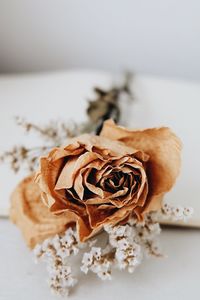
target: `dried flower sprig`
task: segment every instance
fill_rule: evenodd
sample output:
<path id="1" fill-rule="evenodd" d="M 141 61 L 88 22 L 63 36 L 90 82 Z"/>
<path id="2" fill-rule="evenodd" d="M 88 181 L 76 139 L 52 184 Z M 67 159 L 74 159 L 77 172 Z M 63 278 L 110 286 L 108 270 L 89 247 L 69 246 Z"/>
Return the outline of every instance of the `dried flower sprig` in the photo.
<path id="1" fill-rule="evenodd" d="M 125 78 L 124 83 L 120 86 L 116 86 L 112 88 L 107 91 L 97 87 L 93 88 L 97 95 L 97 99 L 89 102 L 89 105 L 87 109 L 87 113 L 91 124 L 96 127 L 95 132 L 97 135 L 100 133 L 104 121 L 111 118 L 116 122 L 114 123 L 119 123 L 120 118 L 121 114 L 119 104 L 121 95 L 124 93 L 130 98 L 128 99 L 133 99 L 133 94 L 130 87 L 130 83 L 132 79 L 133 75 L 128 72 L 125 74 Z"/>
<path id="2" fill-rule="evenodd" d="M 120 225 L 112 227 L 113 226 L 105 226 L 105 230 L 109 235 L 109 242 L 111 246 L 115 249 L 115 263 L 118 269 L 123 270 L 127 269 L 129 273 L 133 273 L 135 269 L 140 263 L 142 259 L 142 250 L 140 244 L 136 242 L 137 238 L 137 231 L 135 226 L 132 226 L 128 224 L 124 225 Z"/>
<path id="3" fill-rule="evenodd" d="M 190 207 L 174 206 L 167 204 L 169 203 L 165 203 L 162 207 L 161 211 L 160 212 L 160 217 L 165 220 L 167 219 L 169 220 L 176 221 L 181 220 L 185 222 L 192 216 L 193 212 L 194 211 L 192 207 Z"/>
<path id="4" fill-rule="evenodd" d="M 97 274 L 97 276 L 103 280 L 110 280 L 111 278 L 111 263 L 113 260 L 113 255 L 111 255 L 112 252 L 108 254 L 109 253 L 103 254 L 104 250 L 100 247 L 92 247 L 90 251 L 91 252 L 88 252 L 84 253 L 82 261 L 81 271 L 85 273 L 86 274 L 89 272 L 87 271 L 91 271 L 96 274 Z"/>
<path id="5" fill-rule="evenodd" d="M 14 146 L 11 150 L 4 152 L 0 157 L 0 162 L 2 161 L 3 162 L 7 161 L 10 165 L 12 170 L 16 173 L 23 167 L 29 171 L 32 172 L 38 167 L 38 157 L 45 154 L 47 151 L 51 149 L 51 147 L 44 146 L 31 148 L 27 148 L 26 146 Z"/>
<path id="6" fill-rule="evenodd" d="M 131 218 L 127 224 L 114 226 L 108 225 L 104 226 L 104 231 L 108 236 L 108 240 L 106 246 L 102 247 L 97 245 L 97 240 L 90 240 L 84 243 L 79 243 L 76 229 L 68 228 L 63 235 L 57 235 L 44 241 L 42 244 L 36 246 L 34 250 L 34 254 L 37 260 L 43 260 L 47 262 L 47 268 L 49 275 L 49 284 L 52 291 L 57 294 L 63 295 L 67 295 L 72 287 L 77 283 L 77 279 L 73 275 L 72 267 L 70 265 L 70 255 L 77 256 L 79 253 L 82 257 L 80 269 L 84 274 L 88 274 L 89 271 L 95 273 L 101 280 L 111 280 L 113 268 L 121 270 L 126 270 L 130 273 L 133 273 L 144 257 L 149 257 L 153 256 L 159 258 L 164 256 L 160 251 L 160 247 L 157 238 L 161 231 L 160 225 L 157 220 L 162 214 L 165 218 L 166 208 L 170 207 L 171 211 L 178 211 L 174 207 L 164 204 L 159 212 L 147 214 L 143 222 L 138 223 L 135 218 Z M 179 218 L 185 219 L 184 212 Z M 188 211 L 188 208 L 182 208 L 181 211 Z M 188 218 L 191 214 L 191 209 L 187 216 Z M 73 267 L 78 266 L 76 262 Z"/>
<path id="7" fill-rule="evenodd" d="M 72 288 L 77 282 L 76 278 L 72 275 L 72 268 L 68 264 L 67 258 L 72 255 L 76 256 L 78 253 L 80 248 L 82 247 L 80 243 L 78 243 L 76 233 L 72 228 L 68 228 L 65 233 L 65 234 L 61 236 L 57 235 L 50 239 L 46 239 L 42 244 L 35 247 L 34 252 L 36 258 L 36 262 L 41 259 L 47 262 L 47 270 L 49 274 L 49 280 L 48 278 L 49 285 L 51 289 L 54 294 L 58 294 L 64 296 L 68 295 L 69 288 Z"/>
<path id="8" fill-rule="evenodd" d="M 68 123 L 68 124 L 61 121 L 56 120 L 58 121 L 53 120 L 44 126 L 38 125 L 31 122 L 26 121 L 24 118 L 16 117 L 15 120 L 16 120 L 16 124 L 24 129 L 26 133 L 32 132 L 36 132 L 44 141 L 49 142 L 54 146 L 58 146 L 62 144 L 66 139 L 76 136 L 79 132 L 77 124 L 73 122 Z"/>
<path id="9" fill-rule="evenodd" d="M 103 123 L 106 119 L 113 118 L 117 123 L 120 118 L 120 111 L 119 107 L 120 97 L 124 92 L 131 99 L 133 98 L 130 86 L 132 75 L 131 73 L 126 73 L 124 83 L 120 86 L 116 86 L 106 91 L 98 87 L 94 88 L 97 98 L 91 101 L 89 101 L 87 111 L 88 120 L 79 124 L 73 122 L 51 121 L 47 124 L 43 126 L 27 121 L 23 118 L 15 117 L 16 124 L 24 129 L 28 133 L 37 133 L 41 139 L 45 142 L 44 145 L 31 148 L 29 148 L 24 145 L 18 146 L 14 146 L 13 149 L 7 151 L 0 155 L 0 162 L 8 162 L 12 170 L 16 173 L 24 166 L 28 171 L 32 172 L 37 169 L 39 157 L 45 155 L 48 150 L 61 145 L 68 139 L 84 133 L 89 133 L 94 132 L 99 135 Z"/>

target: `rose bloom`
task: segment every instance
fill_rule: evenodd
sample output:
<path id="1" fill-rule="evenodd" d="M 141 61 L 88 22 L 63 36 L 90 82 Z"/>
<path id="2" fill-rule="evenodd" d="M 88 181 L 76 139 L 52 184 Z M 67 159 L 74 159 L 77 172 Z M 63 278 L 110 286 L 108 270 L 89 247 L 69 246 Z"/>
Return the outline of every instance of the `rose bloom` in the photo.
<path id="1" fill-rule="evenodd" d="M 135 216 L 138 220 L 142 220 L 145 214 L 150 211 L 157 210 L 161 207 L 161 202 L 164 194 L 172 188 L 179 172 L 180 162 L 180 140 L 166 127 L 141 130 L 128 130 L 120 126 L 116 126 L 114 122 L 110 120 L 105 122 L 102 130 L 100 136 L 91 135 L 87 134 L 79 136 L 70 140 L 66 146 L 53 149 L 46 157 L 42 157 L 40 163 L 40 169 L 36 176 L 36 181 L 39 185 L 43 201 L 48 207 L 53 214 L 65 216 L 66 220 L 66 224 L 76 224 L 79 238 L 82 242 L 100 231 L 105 224 L 115 224 L 127 221 L 130 216 Z"/>

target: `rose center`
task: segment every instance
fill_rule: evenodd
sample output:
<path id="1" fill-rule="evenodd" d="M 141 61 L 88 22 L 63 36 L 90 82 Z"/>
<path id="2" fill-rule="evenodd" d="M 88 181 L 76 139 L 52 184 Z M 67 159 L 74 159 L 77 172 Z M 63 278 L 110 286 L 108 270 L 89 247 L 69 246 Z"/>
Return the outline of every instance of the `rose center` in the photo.
<path id="1" fill-rule="evenodd" d="M 124 184 L 127 179 L 127 174 L 125 174 L 121 171 L 117 171 L 119 172 L 114 172 L 110 174 L 107 176 L 103 177 L 100 181 L 100 185 L 104 190 L 112 193 L 113 192 L 120 189 L 123 189 Z"/>

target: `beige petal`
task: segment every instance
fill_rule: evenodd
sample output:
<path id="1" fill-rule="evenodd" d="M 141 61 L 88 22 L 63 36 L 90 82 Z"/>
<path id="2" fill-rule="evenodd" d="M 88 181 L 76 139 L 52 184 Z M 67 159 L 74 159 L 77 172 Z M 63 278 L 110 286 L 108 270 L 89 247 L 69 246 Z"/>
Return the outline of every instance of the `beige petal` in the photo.
<path id="1" fill-rule="evenodd" d="M 117 157 L 117 156 L 121 157 L 127 154 L 133 154 L 139 151 L 137 150 L 136 150 L 121 143 L 116 140 L 100 137 L 95 135 L 87 134 L 83 134 L 85 135 L 78 136 L 71 140 L 71 143 L 76 142 L 77 144 L 77 142 L 84 147 L 87 151 L 107 156 L 113 156 Z"/>
<path id="2" fill-rule="evenodd" d="M 81 154 L 84 150 L 85 149 L 81 147 L 80 144 L 77 143 L 73 144 L 69 144 L 66 148 L 60 147 L 55 148 L 49 152 L 48 156 L 47 156 L 50 161 L 56 161 L 68 156 L 76 156 Z"/>
<path id="3" fill-rule="evenodd" d="M 39 187 L 34 181 L 34 175 L 33 175 L 26 178 L 20 183 L 12 194 L 11 200 L 10 217 L 12 221 L 18 226 L 21 231 L 28 246 L 32 249 L 37 243 L 41 243 L 45 239 L 58 233 L 58 234 L 64 232 L 69 224 L 71 225 L 74 221 L 67 213 L 57 216 L 56 216 L 49 212 L 49 209 L 45 206 L 41 200 L 40 191 Z"/>
<path id="4" fill-rule="evenodd" d="M 91 152 L 86 152 L 78 157 L 74 157 L 69 160 L 65 165 L 63 168 L 59 177 L 56 184 L 56 189 L 65 188 L 70 188 L 73 186 L 74 180 L 78 172 L 87 165 L 98 158 L 96 154 Z"/>
<path id="5" fill-rule="evenodd" d="M 133 204 L 132 205 L 124 207 L 123 207 L 120 209 L 110 209 L 108 210 L 109 207 L 106 206 L 106 209 L 101 209 L 100 210 L 101 205 L 98 209 L 96 206 L 88 206 L 87 209 L 89 217 L 90 224 L 93 229 L 100 228 L 104 225 L 109 224 L 107 223 L 114 225 L 118 223 L 127 217 L 133 210 L 137 205 Z M 105 208 L 105 204 L 104 207 Z"/>
<path id="6" fill-rule="evenodd" d="M 88 169 L 88 170 L 84 172 L 83 177 L 83 183 L 84 187 L 85 187 L 94 194 L 95 194 L 101 198 L 105 197 L 104 196 L 104 193 L 102 189 L 96 186 L 94 185 L 96 184 L 89 183 L 88 180 L 88 176 L 90 175 L 91 171 L 91 169 Z"/>
<path id="7" fill-rule="evenodd" d="M 87 207 L 88 217 L 89 215 L 90 226 L 93 228 L 97 227 L 100 224 L 104 223 L 107 218 L 113 214 L 112 210 L 113 211 L 115 211 L 115 208 L 114 208 L 111 210 L 102 210 L 98 209 L 98 207 L 94 205 L 88 205 Z"/>
<path id="8" fill-rule="evenodd" d="M 65 203 L 65 195 L 54 189 L 57 179 L 59 173 L 63 165 L 63 159 L 58 160 L 54 161 L 49 160 L 48 157 L 42 157 L 40 161 L 40 171 L 36 174 L 35 178 L 35 182 L 38 183 L 42 193 L 42 199 L 47 206 L 51 207 L 53 203 L 53 201 L 61 204 Z M 47 197 L 43 198 L 46 193 Z"/>
<path id="9" fill-rule="evenodd" d="M 181 143 L 177 136 L 168 128 L 165 127 L 140 130 L 129 130 L 125 128 L 118 126 L 111 120 L 105 122 L 103 128 L 101 132 L 101 136 L 115 140 L 121 141 L 126 145 L 135 149 L 141 150 L 148 154 L 151 157 L 147 163 L 147 173 L 149 185 L 149 191 L 151 195 L 161 195 L 166 192 L 170 190 L 174 184 L 177 177 L 179 173 L 181 161 L 180 157 L 181 147 Z M 153 203 L 150 208 L 154 207 Z"/>
<path id="10" fill-rule="evenodd" d="M 55 186 L 55 190 L 63 189 L 67 188 L 71 188 L 73 184 L 73 181 L 74 177 L 72 177 L 72 175 L 74 171 L 77 159 L 78 159 L 77 156 L 74 156 L 69 158 L 62 169 L 62 170 L 59 176 Z"/>
<path id="11" fill-rule="evenodd" d="M 87 161 L 85 161 L 85 166 L 81 167 L 77 173 L 74 181 L 74 185 L 73 185 L 76 192 L 79 195 L 80 199 L 83 199 L 85 188 L 84 184 L 83 173 L 87 170 L 91 171 L 92 168 L 99 169 L 101 169 L 105 162 L 100 160 L 101 159 L 96 159 L 96 154 L 90 153 L 89 152 L 89 156 L 94 158 L 93 159 L 87 163 Z"/>

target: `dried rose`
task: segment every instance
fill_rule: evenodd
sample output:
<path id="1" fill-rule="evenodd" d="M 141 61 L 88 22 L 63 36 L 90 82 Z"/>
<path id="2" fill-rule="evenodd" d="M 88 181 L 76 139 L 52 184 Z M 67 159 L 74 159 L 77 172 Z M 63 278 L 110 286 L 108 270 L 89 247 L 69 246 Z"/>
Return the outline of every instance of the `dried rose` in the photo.
<path id="1" fill-rule="evenodd" d="M 122 127 L 116 126 L 112 120 L 105 122 L 100 136 L 88 135 L 83 135 L 70 140 L 68 146 L 55 148 L 45 157 L 41 158 L 41 162 L 40 169 L 36 177 L 36 181 L 40 186 L 42 198 L 44 202 L 54 214 L 65 214 L 66 220 L 76 223 L 80 240 L 83 241 L 100 231 L 104 225 L 108 223 L 115 224 L 123 221 L 133 214 L 140 220 L 146 212 L 160 208 L 162 198 L 165 193 L 171 189 L 179 172 L 180 164 L 180 140 L 166 127 L 141 130 L 128 130 Z"/>

